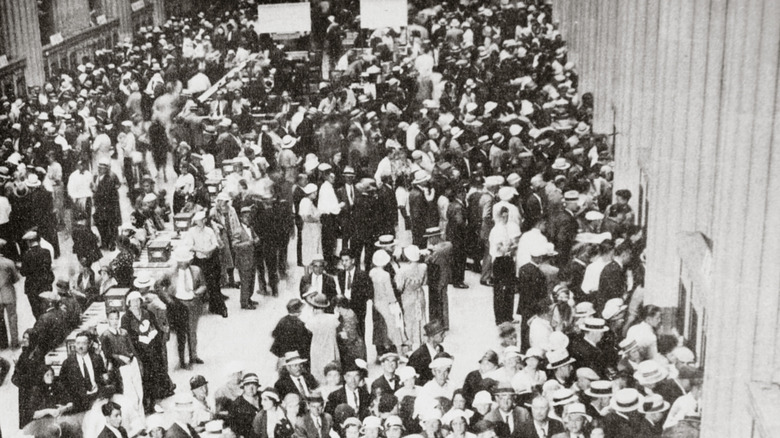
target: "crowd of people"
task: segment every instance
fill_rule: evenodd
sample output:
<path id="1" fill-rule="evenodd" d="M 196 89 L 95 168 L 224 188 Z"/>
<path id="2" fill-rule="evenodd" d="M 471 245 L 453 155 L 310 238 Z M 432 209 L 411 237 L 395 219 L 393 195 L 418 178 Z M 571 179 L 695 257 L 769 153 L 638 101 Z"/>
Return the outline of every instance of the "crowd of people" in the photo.
<path id="1" fill-rule="evenodd" d="M 19 425 L 37 436 L 193 438 L 206 433 L 251 438 L 397 438 L 409 436 L 468 438 L 697 436 L 702 373 L 680 336 L 661 333 L 661 309 L 643 302 L 645 236 L 629 204 L 632 192 L 612 189 L 612 149 L 607 137 L 591 132 L 593 96 L 578 89 L 578 75 L 546 1 L 445 2 L 410 1 L 410 26 L 404 30 L 357 31 L 357 1 L 334 1 L 315 4 L 320 20 L 310 42 L 323 51 L 322 60 L 300 63 L 255 28 L 255 1 L 224 2 L 190 17 L 171 17 L 164 26 L 141 30 L 131 41 L 99 52 L 70 71 L 62 68 L 28 95 L 2 99 L 0 173 L 5 189 L 0 195 L 0 348 L 22 348 L 10 379 L 19 391 Z M 206 310 L 230 321 L 222 288 L 239 288 L 241 312 L 259 309 L 254 293 L 278 297 L 280 279 L 293 274 L 287 260 L 304 268 L 297 295 L 275 328 L 269 359 L 278 362 L 279 378 L 273 386 L 262 387 L 258 375 L 240 364 L 229 366 L 228 382 L 211 396 L 207 378 L 193 373 L 187 389 L 171 382 L 167 343 L 176 336 L 179 369 L 204 364 L 198 354 L 198 321 Z M 466 270 L 492 291 L 495 332 L 481 335 L 488 350 L 462 383 L 448 378 L 454 361 L 444 341 L 453 322 L 449 316 L 450 288 L 467 289 Z M 57 370 L 44 360 L 81 322 L 81 313 L 113 286 L 128 288 L 124 310 L 109 308 L 106 331 L 85 330 L 76 334 L 74 351 Z M 133 268 L 144 248 L 180 220 L 187 222 L 164 276 Z M 18 338 L 15 284 L 21 279 L 36 322 Z M 78 267 L 65 276 L 54 275 L 62 239 L 70 239 Z M 369 382 L 367 363 L 372 345 L 382 374 Z M 368 49 L 349 48 L 342 43 L 348 30 Z M 323 78 L 310 89 L 311 64 Z M 294 239 L 296 255 L 286 253 Z M 171 159 L 175 174 L 165 171 Z"/>

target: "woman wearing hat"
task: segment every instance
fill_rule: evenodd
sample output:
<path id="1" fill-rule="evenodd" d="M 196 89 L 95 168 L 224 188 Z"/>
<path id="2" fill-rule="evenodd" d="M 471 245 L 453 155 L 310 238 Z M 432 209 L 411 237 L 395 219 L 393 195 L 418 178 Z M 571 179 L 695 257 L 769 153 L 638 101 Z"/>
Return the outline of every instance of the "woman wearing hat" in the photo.
<path id="1" fill-rule="evenodd" d="M 407 339 L 413 350 L 423 344 L 423 327 L 426 322 L 426 307 L 424 286 L 427 282 L 427 265 L 420 262 L 420 251 L 416 245 L 411 245 L 403 249 L 403 261 L 399 271 L 396 276 L 395 281 L 400 293 L 403 311 L 404 327 Z"/>
<path id="2" fill-rule="evenodd" d="M 392 345 L 399 352 L 405 338 L 401 308 L 396 296 L 394 284 L 390 274 L 385 268 L 390 262 L 391 256 L 383 249 L 377 249 L 372 256 L 373 267 L 369 272 L 369 276 L 372 280 L 374 293 L 373 304 L 374 309 L 373 316 L 373 341 L 377 348 L 377 354 L 381 355 L 390 350 Z"/>
<path id="3" fill-rule="evenodd" d="M 132 287 L 134 275 L 134 269 L 133 264 L 135 260 L 135 254 L 129 239 L 125 236 L 121 236 L 115 240 L 119 252 L 110 263 L 107 270 L 110 276 L 116 280 L 118 287 L 128 288 Z"/>
<path id="4" fill-rule="evenodd" d="M 255 437 L 260 438 L 275 438 L 275 430 L 280 421 L 284 418 L 285 413 L 281 406 L 279 394 L 272 388 L 265 388 L 260 395 L 260 400 L 262 409 L 256 414 L 252 422 L 252 429 Z"/>
<path id="5" fill-rule="evenodd" d="M 128 332 L 136 352 L 138 360 L 141 366 L 144 391 L 144 408 L 147 413 L 151 412 L 155 401 L 173 394 L 172 383 L 164 365 L 166 361 L 163 354 L 163 350 L 166 346 L 163 341 L 164 334 L 158 325 L 155 316 L 142 306 L 142 296 L 138 291 L 133 291 L 126 296 L 127 310 L 121 318 L 122 328 Z"/>
<path id="6" fill-rule="evenodd" d="M 313 313 L 306 323 L 306 326 L 312 334 L 311 349 L 311 371 L 313 376 L 319 381 L 324 381 L 324 369 L 327 364 L 334 361 L 338 362 L 340 358 L 337 338 L 340 319 L 337 314 L 325 313 L 325 309 L 330 306 L 330 302 L 326 296 L 322 293 L 318 293 L 306 301 L 313 307 Z"/>
<path id="7" fill-rule="evenodd" d="M 322 227 L 320 220 L 320 213 L 315 204 L 317 196 L 317 185 L 309 183 L 303 189 L 304 196 L 299 203 L 299 215 L 303 221 L 303 225 L 301 233 L 302 249 L 301 258 L 304 266 L 308 266 L 313 262 L 315 255 L 322 254 L 322 247 L 321 243 Z"/>
<path id="8" fill-rule="evenodd" d="M 258 376 L 254 373 L 245 373 L 241 381 L 242 394 L 229 405 L 228 416 L 226 422 L 237 437 L 250 437 L 253 432 L 253 421 L 260 410 L 260 398 L 258 394 L 258 389 L 260 385 Z"/>

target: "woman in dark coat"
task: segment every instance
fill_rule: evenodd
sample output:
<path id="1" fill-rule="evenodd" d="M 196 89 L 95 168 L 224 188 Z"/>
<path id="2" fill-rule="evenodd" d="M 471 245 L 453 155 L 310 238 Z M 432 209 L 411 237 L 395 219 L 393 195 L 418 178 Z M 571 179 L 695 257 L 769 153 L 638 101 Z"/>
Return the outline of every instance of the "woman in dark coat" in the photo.
<path id="1" fill-rule="evenodd" d="M 153 160 L 158 172 L 163 174 L 165 182 L 167 182 L 167 175 L 166 171 L 167 159 L 167 155 L 169 151 L 169 143 L 165 126 L 158 120 L 154 120 L 149 129 L 149 135 Z"/>
<path id="2" fill-rule="evenodd" d="M 110 262 L 108 269 L 109 273 L 117 282 L 118 287 L 128 288 L 132 287 L 134 272 L 133 263 L 135 259 L 131 244 L 128 238 L 122 235 L 117 241 L 120 253 Z"/>
<path id="3" fill-rule="evenodd" d="M 166 347 L 162 342 L 164 334 L 159 328 L 156 318 L 152 313 L 141 307 L 142 296 L 137 292 L 130 292 L 126 298 L 128 311 L 122 316 L 122 328 L 128 332 L 138 356 L 142 372 L 142 380 L 144 391 L 144 407 L 147 412 L 151 411 L 156 400 L 170 395 L 172 385 L 167 370 L 164 366 L 165 362 L 162 349 Z"/>
<path id="4" fill-rule="evenodd" d="M 19 428 L 23 428 L 28 423 L 32 420 L 33 415 L 30 400 L 33 387 L 38 383 L 44 368 L 44 357 L 46 352 L 42 352 L 37 346 L 37 334 L 33 329 L 29 329 L 24 332 L 21 344 L 22 350 L 15 364 L 15 369 L 12 379 L 12 383 L 18 387 Z"/>
<path id="5" fill-rule="evenodd" d="M 252 423 L 260 409 L 260 398 L 257 393 L 259 385 L 259 380 L 257 375 L 253 373 L 248 373 L 243 376 L 241 383 L 241 387 L 243 391 L 242 395 L 234 400 L 229 406 L 228 425 L 238 438 L 249 438 L 254 436 Z"/>
<path id="6" fill-rule="evenodd" d="M 36 420 L 47 416 L 58 417 L 72 408 L 72 403 L 67 403 L 67 394 L 65 388 L 59 381 L 55 379 L 54 371 L 52 367 L 46 366 L 42 376 L 31 390 L 29 406 L 32 415 L 32 419 Z"/>

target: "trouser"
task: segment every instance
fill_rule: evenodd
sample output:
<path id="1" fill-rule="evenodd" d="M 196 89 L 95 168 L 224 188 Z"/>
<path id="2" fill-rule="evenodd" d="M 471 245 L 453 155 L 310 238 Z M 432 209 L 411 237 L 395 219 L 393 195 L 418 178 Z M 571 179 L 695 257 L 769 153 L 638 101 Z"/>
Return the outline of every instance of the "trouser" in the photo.
<path id="1" fill-rule="evenodd" d="M 295 221 L 296 229 L 296 248 L 297 266 L 303 266 L 302 251 L 302 233 L 303 221 L 301 217 L 296 215 Z"/>
<path id="2" fill-rule="evenodd" d="M 78 198 L 74 199 L 73 206 L 73 213 L 80 212 L 86 215 L 87 222 L 87 226 L 91 228 L 92 220 L 91 214 L 92 206 L 92 199 L 90 196 L 85 198 Z"/>
<path id="3" fill-rule="evenodd" d="M 355 236 L 351 239 L 350 248 L 355 259 L 355 263 L 359 266 L 363 252 L 365 251 L 364 266 L 365 272 L 369 272 L 372 267 L 372 259 L 375 248 L 374 244 L 375 240 L 371 237 L 359 237 Z"/>
<path id="4" fill-rule="evenodd" d="M 466 247 L 460 244 L 453 244 L 452 261 L 452 284 L 464 284 L 467 255 Z"/>
<path id="5" fill-rule="evenodd" d="M 256 267 L 255 269 L 254 249 L 251 243 L 234 246 L 236 258 L 235 259 L 240 281 L 240 303 L 243 308 L 249 305 L 251 296 L 254 292 Z"/>
<path id="6" fill-rule="evenodd" d="M 134 181 L 132 169 L 133 163 L 131 157 L 124 157 L 123 162 L 123 176 L 128 187 L 129 188 L 133 187 L 136 181 Z"/>
<path id="7" fill-rule="evenodd" d="M 336 215 L 326 214 L 321 215 L 322 233 L 321 237 L 322 241 L 323 255 L 326 263 L 329 268 L 335 265 L 335 252 L 338 235 L 338 227 Z"/>
<path id="8" fill-rule="evenodd" d="M 133 407 L 143 418 L 144 408 L 144 393 L 141 373 L 139 363 L 136 358 L 133 358 L 129 364 L 119 367 L 119 370 L 122 381 L 123 389 L 123 394 L 129 405 Z"/>
<path id="9" fill-rule="evenodd" d="M 269 295 L 268 287 L 270 287 L 270 294 L 274 296 L 278 296 L 278 283 L 277 254 L 273 244 L 266 243 L 255 246 L 255 258 L 259 280 L 259 284 L 261 291 L 264 295 Z M 266 271 L 268 275 L 266 283 Z"/>
<path id="10" fill-rule="evenodd" d="M 26 291 L 25 294 L 26 294 L 33 314 L 36 321 L 44 311 L 42 301 L 37 295 L 45 290 L 41 289 L 39 292 L 38 290 Z"/>
<path id="11" fill-rule="evenodd" d="M 513 320 L 513 304 L 514 298 L 513 291 L 515 266 L 512 257 L 508 256 L 501 256 L 492 261 L 493 276 L 494 282 L 494 297 L 493 301 L 494 313 L 496 325 Z"/>
<path id="12" fill-rule="evenodd" d="M 118 227 L 114 224 L 110 222 L 96 222 L 96 226 L 100 235 L 101 241 L 101 248 L 104 249 L 112 250 L 116 248 L 116 241 L 118 233 Z"/>
<path id="13" fill-rule="evenodd" d="M 489 247 L 489 241 L 486 239 L 481 239 L 482 247 L 482 257 L 481 276 L 480 280 L 482 283 L 492 281 L 492 258 L 490 254 Z"/>
<path id="14" fill-rule="evenodd" d="M 190 300 L 178 300 L 187 308 L 187 329 L 183 337 L 181 332 L 177 333 L 177 338 L 179 359 L 181 363 L 185 363 L 185 346 L 189 346 L 189 355 L 190 361 L 194 359 L 198 358 L 197 349 L 197 328 L 202 308 L 201 304 L 198 298 Z"/>
<path id="15" fill-rule="evenodd" d="M 275 252 L 277 259 L 277 267 L 280 275 L 286 278 L 287 274 L 288 264 L 287 259 L 288 253 L 288 249 L 289 239 L 284 242 L 279 243 L 281 244 L 275 246 Z"/>
<path id="16" fill-rule="evenodd" d="M 18 321 L 16 309 L 16 302 L 12 303 L 0 303 L 0 348 L 7 348 L 9 345 L 12 349 L 18 347 L 19 342 L 18 331 Z M 6 321 L 8 325 L 8 331 L 6 331 Z M 10 333 L 10 344 L 8 341 L 8 336 Z M 2 382 L 0 379 L 0 385 Z"/>
<path id="17" fill-rule="evenodd" d="M 200 268 L 203 274 L 207 289 L 207 297 L 209 305 L 209 309 L 211 313 L 220 314 L 226 310 L 226 306 L 221 292 L 220 283 L 220 275 L 221 277 L 219 254 L 215 251 L 209 258 L 194 258 L 192 264 Z"/>

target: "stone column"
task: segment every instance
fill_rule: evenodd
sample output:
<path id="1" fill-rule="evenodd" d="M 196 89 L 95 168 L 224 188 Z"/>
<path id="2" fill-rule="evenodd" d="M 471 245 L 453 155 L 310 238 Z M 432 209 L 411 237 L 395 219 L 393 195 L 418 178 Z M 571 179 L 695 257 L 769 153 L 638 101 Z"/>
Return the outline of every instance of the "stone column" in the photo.
<path id="1" fill-rule="evenodd" d="M 10 60 L 25 58 L 26 62 L 25 78 L 28 86 L 43 85 L 45 78 L 39 25 L 36 0 L 0 0 L 0 27 L 5 45 L 5 52 Z"/>
<path id="2" fill-rule="evenodd" d="M 52 7 L 53 20 L 55 31 L 61 34 L 65 38 L 75 35 L 89 26 L 90 21 L 88 0 L 53 0 Z M 46 39 L 50 35 L 44 35 Z"/>
<path id="3" fill-rule="evenodd" d="M 163 26 L 166 20 L 166 12 L 165 8 L 166 8 L 165 0 L 151 0 L 153 4 L 153 22 L 155 26 Z"/>
<path id="4" fill-rule="evenodd" d="M 131 3 L 129 0 L 104 0 L 104 12 L 109 19 L 119 18 L 119 33 L 120 39 L 132 38 L 133 29 Z"/>

